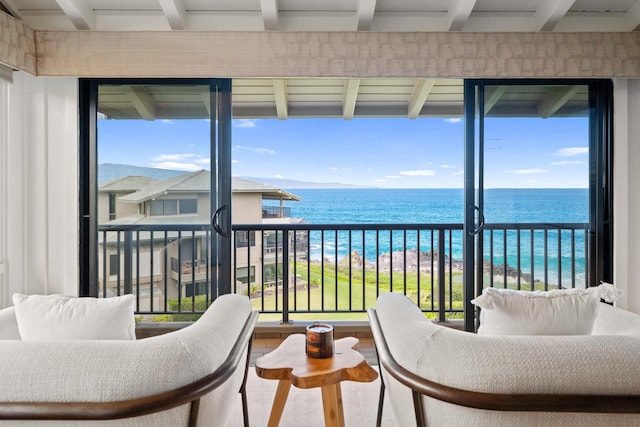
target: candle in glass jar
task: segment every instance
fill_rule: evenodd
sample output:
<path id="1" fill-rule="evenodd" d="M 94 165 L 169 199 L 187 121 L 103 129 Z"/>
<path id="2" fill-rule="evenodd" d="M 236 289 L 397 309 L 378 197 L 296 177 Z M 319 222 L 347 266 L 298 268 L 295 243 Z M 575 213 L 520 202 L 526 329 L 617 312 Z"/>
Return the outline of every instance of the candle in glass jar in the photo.
<path id="1" fill-rule="evenodd" d="M 307 356 L 315 358 L 325 358 L 332 357 L 334 352 L 333 327 L 332 325 L 316 322 L 306 327 L 306 352 Z"/>

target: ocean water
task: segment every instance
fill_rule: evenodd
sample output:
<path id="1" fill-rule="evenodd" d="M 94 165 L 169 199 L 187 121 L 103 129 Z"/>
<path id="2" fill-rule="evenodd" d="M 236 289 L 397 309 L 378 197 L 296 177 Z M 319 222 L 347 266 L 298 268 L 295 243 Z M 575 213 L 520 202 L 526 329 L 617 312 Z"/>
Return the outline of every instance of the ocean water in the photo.
<path id="1" fill-rule="evenodd" d="M 464 215 L 463 189 L 292 189 L 288 191 L 301 197 L 302 201 L 289 203 L 292 217 L 301 218 L 311 224 L 376 223 L 386 224 L 395 223 L 461 223 Z M 487 223 L 522 222 L 564 223 L 588 221 L 588 189 L 490 189 L 485 191 L 485 219 Z"/>
<path id="2" fill-rule="evenodd" d="M 459 224 L 463 223 L 464 205 L 462 189 L 288 189 L 303 199 L 298 202 L 286 202 L 285 206 L 291 207 L 291 217 L 303 219 L 308 224 Z M 589 219 L 589 198 L 587 189 L 487 189 L 485 193 L 485 206 L 484 215 L 486 224 L 505 223 L 586 223 Z M 585 272 L 584 233 L 563 232 L 558 246 L 558 232 L 548 231 L 546 247 L 544 231 L 534 231 L 533 236 L 528 232 L 520 234 L 520 269 L 525 273 L 533 273 L 535 279 L 544 280 L 545 275 L 550 283 L 557 283 L 559 269 L 564 281 L 569 281 L 574 268 L 578 283 L 583 282 Z M 367 260 L 373 260 L 382 253 L 400 250 L 404 245 L 405 237 L 401 231 L 377 234 L 368 231 L 349 242 L 348 232 L 340 231 L 336 242 L 333 232 L 323 238 L 319 231 L 311 234 L 311 259 L 340 259 L 355 250 L 364 255 Z M 495 232 L 492 246 L 489 233 L 485 231 L 485 260 L 493 247 L 493 264 L 504 264 L 505 257 L 509 267 L 517 267 L 518 256 L 517 232 L 507 232 L 507 243 L 505 252 L 503 231 Z M 406 238 L 408 249 L 419 247 L 424 251 L 431 250 L 431 240 L 427 233 L 421 235 L 419 243 L 416 232 L 408 232 Z M 449 255 L 454 259 L 462 260 L 462 232 L 454 232 Z"/>

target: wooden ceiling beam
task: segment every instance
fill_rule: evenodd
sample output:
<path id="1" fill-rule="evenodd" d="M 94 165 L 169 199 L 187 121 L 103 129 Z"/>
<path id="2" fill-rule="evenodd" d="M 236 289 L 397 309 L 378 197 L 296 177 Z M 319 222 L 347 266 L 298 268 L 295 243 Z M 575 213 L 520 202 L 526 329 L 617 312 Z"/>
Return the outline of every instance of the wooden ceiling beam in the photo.
<path id="1" fill-rule="evenodd" d="M 640 44 L 640 32 L 539 33 L 397 32 L 376 32 L 194 31 L 36 31 L 37 76 L 111 77 L 180 77 L 289 78 L 368 78 L 393 77 L 416 78 L 595 78 L 638 78 L 640 74 L 636 53 Z M 202 52 L 216 52 L 209 56 Z M 1 55 L 0 62 L 7 63 Z"/>
<path id="2" fill-rule="evenodd" d="M 203 91 L 200 95 L 204 105 L 206 109 L 209 116 L 211 116 L 211 94 L 207 89 L 207 91 Z"/>
<path id="3" fill-rule="evenodd" d="M 356 12 L 356 30 L 361 31 L 370 31 L 372 27 L 373 20 L 375 12 L 376 0 L 359 0 Z"/>
<path id="4" fill-rule="evenodd" d="M 186 10 L 184 6 L 183 0 L 158 0 L 172 30 L 183 30 L 187 29 Z"/>
<path id="5" fill-rule="evenodd" d="M 34 30 L 16 18 L 3 12 L 0 12 L 0 63 L 15 69 L 27 72 L 33 75 L 37 75 L 37 57 L 36 36 Z"/>
<path id="6" fill-rule="evenodd" d="M 353 119 L 355 111 L 356 103 L 359 90 L 360 79 L 347 79 L 344 86 L 343 103 L 343 119 L 348 120 Z"/>
<path id="7" fill-rule="evenodd" d="M 279 30 L 279 14 L 278 9 L 277 0 L 260 0 L 261 9 L 263 18 L 264 26 L 264 30 Z"/>
<path id="8" fill-rule="evenodd" d="M 640 25 L 640 0 L 637 0 L 625 14 L 623 18 L 623 22 L 621 30 L 624 31 L 634 31 L 637 26 Z"/>
<path id="9" fill-rule="evenodd" d="M 475 5 L 476 0 L 454 0 L 451 4 L 451 8 L 448 10 L 446 18 L 447 22 L 447 27 L 449 31 L 461 31 L 468 19 Z"/>
<path id="10" fill-rule="evenodd" d="M 58 5 L 78 30 L 96 30 L 96 16 L 93 10 L 85 0 L 56 0 Z"/>
<path id="11" fill-rule="evenodd" d="M 490 111 L 497 103 L 501 98 L 507 88 L 506 86 L 494 86 L 488 88 L 485 94 L 485 98 L 484 113 L 486 116 Z"/>
<path id="12" fill-rule="evenodd" d="M 572 98 L 576 94 L 579 89 L 579 85 L 575 85 L 571 86 L 565 86 L 551 92 L 542 100 L 538 107 L 538 112 L 541 118 L 546 118 L 550 117 L 554 114 Z"/>
<path id="13" fill-rule="evenodd" d="M 288 104 L 287 87 L 285 79 L 273 79 L 273 85 L 275 100 L 276 108 L 278 119 L 282 120 L 286 120 L 288 117 Z"/>
<path id="14" fill-rule="evenodd" d="M 540 3 L 540 7 L 536 11 L 533 18 L 533 26 L 532 31 L 552 31 L 564 17 L 571 7 L 575 2 L 575 0 L 544 0 Z"/>
<path id="15" fill-rule="evenodd" d="M 24 19 L 18 8 L 15 4 L 13 0 L 0 0 L 0 3 L 13 17 L 23 21 Z"/>
<path id="16" fill-rule="evenodd" d="M 436 79 L 418 79 L 415 85 L 411 95 L 408 102 L 408 107 L 407 112 L 408 118 L 413 119 L 417 118 L 425 103 L 435 83 Z"/>
<path id="17" fill-rule="evenodd" d="M 143 119 L 150 121 L 156 119 L 156 109 L 155 102 L 142 86 L 131 86 L 129 91 L 129 95 L 132 103 L 135 108 Z"/>

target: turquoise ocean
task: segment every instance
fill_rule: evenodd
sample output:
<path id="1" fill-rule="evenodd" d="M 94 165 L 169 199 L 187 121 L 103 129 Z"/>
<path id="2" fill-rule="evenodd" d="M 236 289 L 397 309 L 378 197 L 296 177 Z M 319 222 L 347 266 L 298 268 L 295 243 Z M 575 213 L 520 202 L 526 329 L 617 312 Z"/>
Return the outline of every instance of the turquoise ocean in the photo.
<path id="1" fill-rule="evenodd" d="M 462 224 L 464 214 L 463 189 L 287 189 L 291 192 L 301 197 L 302 201 L 285 203 L 291 210 L 291 217 L 301 219 L 308 224 Z M 504 223 L 587 223 L 589 219 L 589 197 L 587 189 L 487 189 L 485 193 L 485 222 L 489 224 Z M 541 280 L 546 274 L 550 283 L 557 282 L 558 270 L 562 270 L 563 281 L 568 279 L 574 267 L 579 282 L 583 281 L 585 268 L 584 233 L 577 232 L 573 238 L 569 231 L 561 234 L 560 261 L 558 255 L 557 231 L 549 231 L 546 248 L 543 231 L 534 231 L 533 236 L 526 232 L 520 235 L 521 258 L 520 269 L 525 273 L 533 272 L 535 278 Z M 320 233 L 311 233 L 311 259 L 342 257 L 355 250 L 372 260 L 382 253 L 400 250 L 406 240 L 401 231 L 387 232 L 376 236 L 375 232 L 365 232 L 364 236 L 356 237 L 349 243 L 348 232 L 339 231 L 337 244 L 333 233 L 326 233 L 323 252 Z M 408 232 L 406 238 L 408 250 L 419 246 L 422 251 L 431 250 L 431 240 L 427 233 L 422 233 L 419 243 L 415 232 Z M 507 265 L 515 268 L 517 264 L 517 242 L 516 232 L 507 232 Z M 494 250 L 493 263 L 504 264 L 503 233 L 494 231 Z M 462 261 L 462 231 L 453 233 L 450 257 Z M 485 232 L 485 247 L 489 247 L 489 235 Z M 380 244 L 376 254 L 376 239 Z M 572 261 L 572 251 L 575 255 Z"/>

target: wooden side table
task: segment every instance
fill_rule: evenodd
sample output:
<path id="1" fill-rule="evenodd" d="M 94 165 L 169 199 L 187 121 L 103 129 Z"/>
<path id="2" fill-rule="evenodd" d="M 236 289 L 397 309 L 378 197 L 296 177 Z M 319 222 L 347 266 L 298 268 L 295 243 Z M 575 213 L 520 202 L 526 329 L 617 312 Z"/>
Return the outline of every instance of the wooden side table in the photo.
<path id="1" fill-rule="evenodd" d="M 305 334 L 294 334 L 286 338 L 274 351 L 257 359 L 255 367 L 258 376 L 262 378 L 279 380 L 277 389 L 267 427 L 278 427 L 291 385 L 301 388 L 310 388 L 321 387 L 325 425 L 329 426 L 344 427 L 344 415 L 340 382 L 347 380 L 361 382 L 370 382 L 375 380 L 378 374 L 355 349 L 359 343 L 358 338 L 350 337 L 339 339 L 334 342 L 334 353 L 333 357 L 322 359 L 307 357 L 305 351 Z"/>

